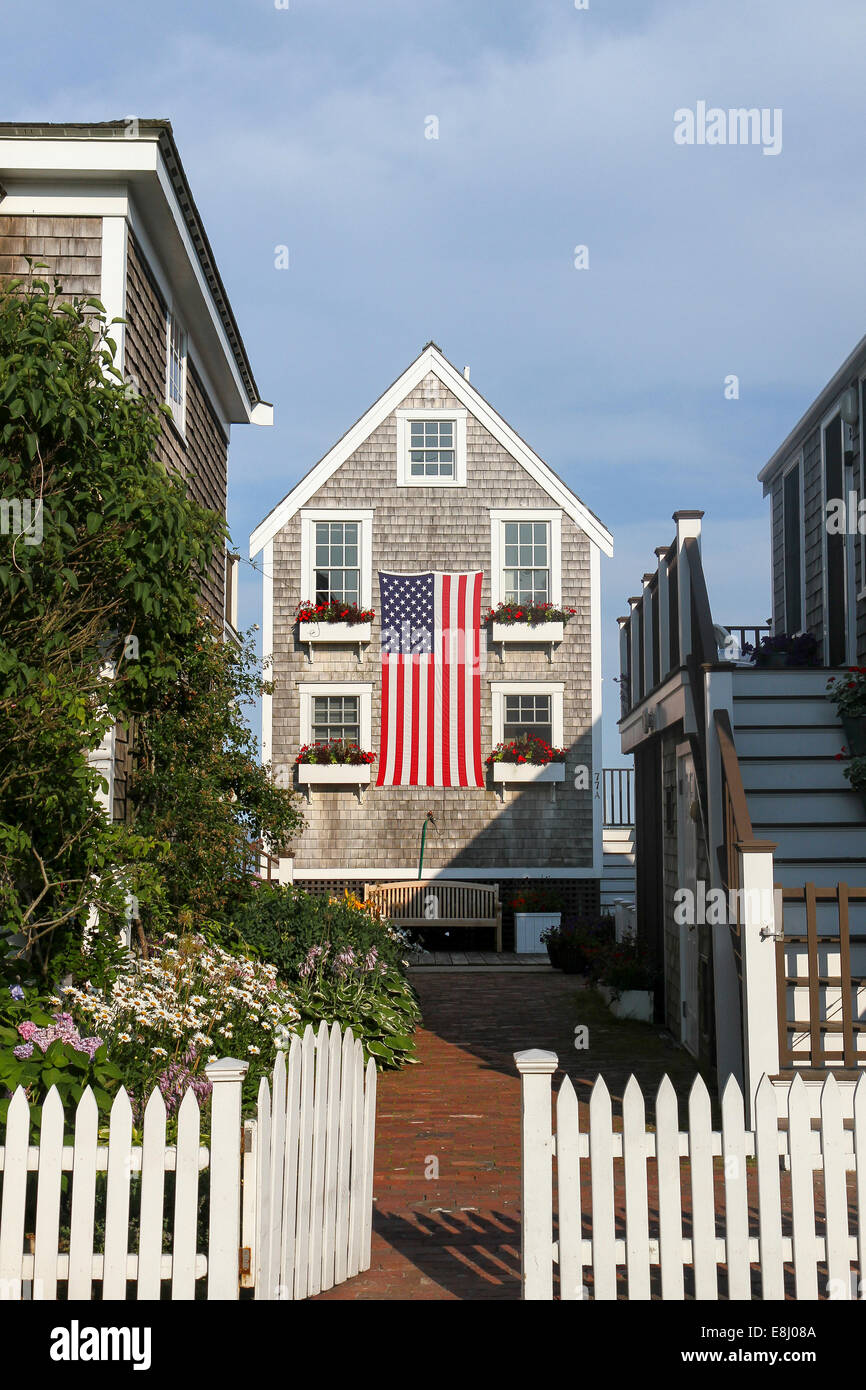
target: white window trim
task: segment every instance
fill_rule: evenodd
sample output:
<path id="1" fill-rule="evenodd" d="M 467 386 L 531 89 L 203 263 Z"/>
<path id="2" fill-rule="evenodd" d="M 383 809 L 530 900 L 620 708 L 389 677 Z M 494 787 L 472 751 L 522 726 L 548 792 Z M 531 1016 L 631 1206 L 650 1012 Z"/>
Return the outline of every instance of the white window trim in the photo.
<path id="1" fill-rule="evenodd" d="M 301 600 L 315 602 L 315 538 L 314 527 L 316 522 L 356 522 L 360 523 L 359 538 L 359 563 L 360 575 L 359 606 L 366 609 L 372 608 L 372 538 L 373 510 L 308 508 L 301 510 Z"/>
<path id="2" fill-rule="evenodd" d="M 528 509 L 510 508 L 506 509 L 490 509 L 491 537 L 491 607 L 495 609 L 503 600 L 502 577 L 504 551 L 503 526 L 505 522 L 530 522 L 539 521 L 548 522 L 550 526 L 550 602 L 557 606 L 562 605 L 561 563 L 562 510 L 558 509 Z"/>
<path id="3" fill-rule="evenodd" d="M 445 409 L 399 409 L 395 411 L 397 430 L 397 486 L 416 487 L 465 487 L 467 474 L 466 425 L 468 412 L 465 408 Z M 425 420 L 451 420 L 455 421 L 454 440 L 454 478 L 430 477 L 413 477 L 410 472 L 408 456 L 409 431 L 407 422 Z"/>
<path id="4" fill-rule="evenodd" d="M 784 469 L 781 476 L 780 504 L 781 518 L 782 557 L 782 595 L 783 631 L 789 635 L 787 608 L 787 589 L 786 578 L 787 556 L 785 550 L 786 520 L 785 513 L 785 478 L 794 468 L 799 468 L 800 536 L 800 589 L 801 611 L 801 631 L 806 632 L 805 534 L 804 456 L 801 451 Z"/>
<path id="5" fill-rule="evenodd" d="M 168 303 L 166 310 L 166 365 L 165 400 L 172 412 L 172 422 L 181 435 L 185 437 L 188 389 L 189 335 L 183 318 L 172 303 Z M 171 369 L 171 338 L 173 321 L 175 322 L 183 336 L 184 349 L 182 361 L 181 384 L 182 399 L 180 415 L 176 414 L 175 406 L 170 393 Z"/>
<path id="6" fill-rule="evenodd" d="M 564 682 L 548 681 L 516 681 L 491 681 L 490 686 L 492 705 L 492 731 L 494 747 L 504 741 L 505 699 L 506 695 L 551 695 L 552 743 L 554 747 L 564 747 L 563 736 L 563 718 Z"/>
<path id="7" fill-rule="evenodd" d="M 827 480 L 826 429 L 839 417 L 842 436 L 842 476 L 844 489 L 847 469 L 845 453 L 845 423 L 841 419 L 841 400 L 837 399 L 819 423 L 821 478 L 822 548 L 821 552 L 822 574 L 822 591 L 823 661 L 826 666 L 829 662 L 828 531 L 826 523 Z M 846 650 L 843 664 L 853 663 L 856 658 L 856 601 L 852 593 L 854 586 L 851 582 L 851 553 L 855 541 L 848 530 L 847 505 L 848 500 L 845 496 L 846 518 L 846 530 L 844 534 L 844 557 Z M 806 620 L 804 608 L 804 626 Z"/>
<path id="8" fill-rule="evenodd" d="M 300 700 L 300 747 L 312 743 L 312 713 L 314 696 L 359 696 L 360 747 L 365 751 L 371 751 L 372 729 L 372 683 L 350 682 L 337 683 L 317 682 L 303 682 L 298 685 Z"/>

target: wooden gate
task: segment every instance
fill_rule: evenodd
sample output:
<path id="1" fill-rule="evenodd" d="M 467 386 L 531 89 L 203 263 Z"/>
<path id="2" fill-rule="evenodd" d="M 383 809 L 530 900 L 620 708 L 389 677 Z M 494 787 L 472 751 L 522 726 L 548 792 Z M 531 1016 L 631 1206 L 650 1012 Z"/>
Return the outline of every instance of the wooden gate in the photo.
<path id="1" fill-rule="evenodd" d="M 257 1119 L 244 1125 L 244 1203 L 241 1260 L 241 1287 L 254 1287 L 256 1300 L 297 1300 L 319 1293 L 370 1267 L 376 1090 L 376 1070 L 372 1057 L 364 1068 L 362 1045 L 349 1028 L 343 1036 L 336 1022 L 330 1029 L 322 1021 L 317 1035 L 309 1025 L 302 1040 L 293 1036 L 287 1061 L 279 1053 L 270 1088 L 264 1077 L 259 1088 Z"/>

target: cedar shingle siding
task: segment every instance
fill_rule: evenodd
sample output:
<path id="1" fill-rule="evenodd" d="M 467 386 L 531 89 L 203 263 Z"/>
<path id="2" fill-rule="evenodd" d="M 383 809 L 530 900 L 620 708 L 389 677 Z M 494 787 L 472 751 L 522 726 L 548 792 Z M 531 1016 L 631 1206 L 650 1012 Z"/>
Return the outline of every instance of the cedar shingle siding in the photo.
<path id="1" fill-rule="evenodd" d="M 161 417 L 161 453 L 167 465 L 174 468 L 188 481 L 192 498 L 224 517 L 226 509 L 228 442 L 195 367 L 192 344 L 188 360 L 185 438 L 167 417 Z M 137 378 L 140 391 L 164 402 L 166 393 L 167 307 L 143 254 L 130 231 L 128 238 L 127 263 L 127 315 L 125 367 L 126 378 Z M 221 623 L 223 616 L 224 558 L 219 550 L 204 583 L 204 594 L 213 615 Z"/>
<path id="2" fill-rule="evenodd" d="M 16 278 L 28 274 L 27 257 L 45 264 L 45 268 L 33 270 L 37 278 L 58 278 L 61 282 L 65 296 L 99 296 L 101 287 L 102 217 L 38 216 L 0 215 L 0 279 Z"/>
<path id="3" fill-rule="evenodd" d="M 374 873 L 417 865 L 422 821 L 432 809 L 438 830 L 426 836 L 425 869 L 471 868 L 592 866 L 592 791 L 574 789 L 574 768 L 581 763 L 592 769 L 591 713 L 590 543 L 565 513 L 562 518 L 562 600 L 577 611 L 549 663 L 546 648 L 505 646 L 501 664 L 497 648 L 488 647 L 482 678 L 481 749 L 485 758 L 492 748 L 491 680 L 551 680 L 564 682 L 564 742 L 569 749 L 565 784 L 506 790 L 504 804 L 492 789 L 370 788 L 362 806 L 350 791 L 316 787 L 305 813 L 310 824 L 295 848 L 295 871 L 334 869 L 333 880 L 340 880 L 340 870 L 371 869 Z M 555 502 L 470 413 L 467 422 L 467 486 L 451 489 L 397 487 L 397 422 L 391 414 L 308 501 L 308 507 L 373 508 L 373 633 L 359 664 L 356 648 L 317 646 L 312 666 L 298 640 L 294 611 L 299 601 L 314 597 L 300 588 L 301 517 L 297 513 L 274 538 L 274 678 L 272 763 L 276 769 L 292 764 L 300 744 L 298 680 L 372 682 L 372 745 L 379 752 L 380 676 L 378 570 L 483 570 L 482 610 L 490 605 L 490 507 L 552 508 Z M 463 408 L 431 372 L 399 408 Z M 573 909 L 597 910 L 597 883 L 579 888 L 575 880 Z M 482 629 L 482 661 L 488 642 Z"/>

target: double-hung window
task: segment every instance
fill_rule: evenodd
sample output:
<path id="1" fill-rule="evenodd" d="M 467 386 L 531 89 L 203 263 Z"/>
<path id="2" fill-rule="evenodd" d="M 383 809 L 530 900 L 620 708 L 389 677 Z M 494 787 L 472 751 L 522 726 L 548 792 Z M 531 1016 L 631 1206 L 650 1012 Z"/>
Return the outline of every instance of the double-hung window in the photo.
<path id="1" fill-rule="evenodd" d="M 310 681 L 298 683 L 300 724 L 299 731 L 301 745 L 338 739 L 355 743 L 367 751 L 371 750 L 372 730 L 372 684 L 367 682 L 333 682 Z"/>
<path id="2" fill-rule="evenodd" d="M 530 735 L 556 748 L 564 745 L 564 683 L 559 681 L 491 681 L 493 745 Z"/>
<path id="3" fill-rule="evenodd" d="M 538 604 L 550 601 L 550 523 L 545 521 L 515 521 L 503 523 L 504 551 L 503 555 L 502 590 L 503 601 L 525 604 Z"/>
<path id="4" fill-rule="evenodd" d="M 517 739 L 527 735 L 537 738 L 549 744 L 553 743 L 552 700 L 551 694 L 530 694 L 517 693 L 504 695 L 504 713 L 503 736 L 505 741 Z"/>
<path id="5" fill-rule="evenodd" d="M 314 742 L 325 742 L 336 739 L 354 743 L 360 743 L 360 695 L 313 695 L 312 700 L 312 737 Z"/>
<path id="6" fill-rule="evenodd" d="M 324 603 L 334 601 L 369 609 L 372 605 L 372 510 L 343 508 L 337 509 L 306 508 L 301 510 L 301 564 L 300 597 L 303 602 Z"/>
<path id="7" fill-rule="evenodd" d="M 495 609 L 500 603 L 537 604 L 561 604 L 561 511 L 551 509 L 491 509 L 491 604 Z"/>
<path id="8" fill-rule="evenodd" d="M 335 601 L 360 605 L 360 523 L 356 521 L 324 521 L 315 523 L 315 603 Z"/>

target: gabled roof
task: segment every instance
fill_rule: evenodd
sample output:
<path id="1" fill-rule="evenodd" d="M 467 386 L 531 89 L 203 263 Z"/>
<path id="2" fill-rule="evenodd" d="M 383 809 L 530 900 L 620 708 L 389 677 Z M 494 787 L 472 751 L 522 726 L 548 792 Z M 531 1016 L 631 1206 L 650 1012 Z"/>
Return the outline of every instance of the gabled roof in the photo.
<path id="1" fill-rule="evenodd" d="M 254 557 L 295 514 L 431 371 L 502 446 L 606 555 L 613 555 L 613 538 L 601 521 L 584 505 L 558 476 L 504 420 L 462 374 L 444 356 L 432 341 L 402 374 L 256 528 L 250 539 L 250 557 Z"/>

